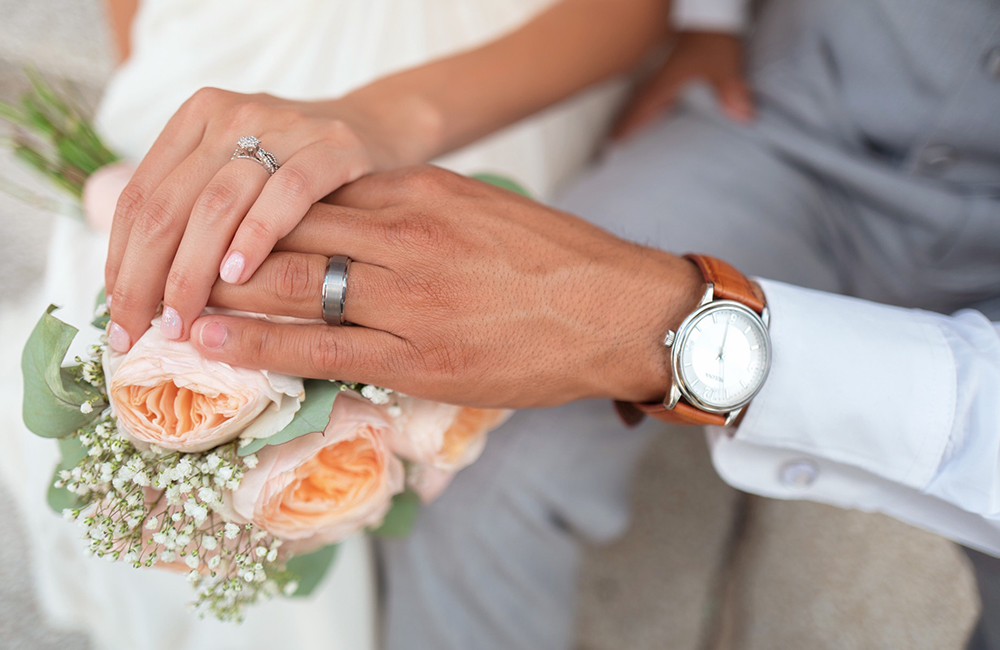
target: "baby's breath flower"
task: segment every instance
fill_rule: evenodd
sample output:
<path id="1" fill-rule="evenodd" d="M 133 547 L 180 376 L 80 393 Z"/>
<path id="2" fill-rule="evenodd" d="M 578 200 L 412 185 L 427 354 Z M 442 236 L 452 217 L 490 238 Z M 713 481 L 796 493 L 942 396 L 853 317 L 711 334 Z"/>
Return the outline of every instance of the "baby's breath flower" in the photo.
<path id="1" fill-rule="evenodd" d="M 233 540 L 239 535 L 240 529 L 239 527 L 232 523 L 227 523 L 224 528 L 224 534 L 226 539 Z"/>
<path id="2" fill-rule="evenodd" d="M 391 390 L 380 388 L 373 385 L 365 385 L 361 391 L 361 395 L 376 405 L 381 405 L 388 404 L 390 400 Z"/>

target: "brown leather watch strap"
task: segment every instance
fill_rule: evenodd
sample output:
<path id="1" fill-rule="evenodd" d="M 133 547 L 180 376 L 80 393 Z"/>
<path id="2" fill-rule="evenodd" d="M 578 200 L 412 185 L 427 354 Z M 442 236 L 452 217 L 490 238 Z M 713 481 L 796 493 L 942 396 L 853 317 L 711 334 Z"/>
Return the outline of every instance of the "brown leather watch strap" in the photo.
<path id="1" fill-rule="evenodd" d="M 648 415 L 658 420 L 673 424 L 694 425 L 709 425 L 724 426 L 726 418 L 723 414 L 710 413 L 699 409 L 683 401 L 679 401 L 672 410 L 666 408 L 663 403 L 632 403 L 615 401 L 615 407 L 620 417 L 627 426 L 634 426 L 638 424 Z"/>
<path id="2" fill-rule="evenodd" d="M 715 285 L 713 294 L 715 299 L 731 300 L 742 303 L 759 314 L 763 312 L 765 303 L 759 288 L 733 266 L 724 261 L 708 256 L 697 254 L 688 254 L 683 256 L 697 265 L 705 278 L 706 282 Z"/>
<path id="3" fill-rule="evenodd" d="M 698 254 L 688 254 L 684 257 L 698 266 L 706 281 L 713 285 L 713 299 L 732 300 L 743 304 L 759 314 L 763 312 L 765 305 L 763 293 L 758 285 L 750 280 L 731 265 L 719 259 Z M 639 403 L 615 402 L 616 411 L 627 426 L 635 426 L 647 415 L 662 421 L 675 424 L 712 425 L 725 426 L 726 414 L 711 413 L 697 408 L 688 403 L 682 398 L 673 409 L 667 409 L 663 403 Z"/>

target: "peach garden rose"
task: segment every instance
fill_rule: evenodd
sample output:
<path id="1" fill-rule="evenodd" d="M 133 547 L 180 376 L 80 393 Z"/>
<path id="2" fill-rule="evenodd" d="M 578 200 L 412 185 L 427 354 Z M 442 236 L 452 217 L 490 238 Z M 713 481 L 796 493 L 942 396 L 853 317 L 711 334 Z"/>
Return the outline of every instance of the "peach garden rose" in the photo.
<path id="1" fill-rule="evenodd" d="M 461 407 L 400 395 L 392 408 L 395 427 L 391 440 L 392 449 L 398 455 L 413 462 L 449 472 L 455 472 L 473 463 L 483 451 L 488 433 L 502 424 L 509 418 L 512 412 L 507 410 Z"/>
<path id="2" fill-rule="evenodd" d="M 108 394 L 121 433 L 134 441 L 183 452 L 205 451 L 238 438 L 263 438 L 280 431 L 292 420 L 304 396 L 302 379 L 279 374 L 234 367 L 203 358 L 191 343 L 165 339 L 155 320 L 153 326 L 141 337 L 127 354 L 120 354 L 107 347 L 104 358 Z"/>
<path id="3" fill-rule="evenodd" d="M 380 409 L 348 393 L 342 393 L 335 402 L 326 431 L 308 434 L 278 446 L 268 446 L 257 453 L 258 465 L 246 472 L 238 489 L 232 494 L 230 507 L 237 516 L 254 523 L 278 539 L 291 542 L 298 553 L 339 542 L 366 527 L 378 525 L 390 509 L 393 496 L 404 490 L 404 466 L 392 453 L 387 442 L 394 428 Z"/>

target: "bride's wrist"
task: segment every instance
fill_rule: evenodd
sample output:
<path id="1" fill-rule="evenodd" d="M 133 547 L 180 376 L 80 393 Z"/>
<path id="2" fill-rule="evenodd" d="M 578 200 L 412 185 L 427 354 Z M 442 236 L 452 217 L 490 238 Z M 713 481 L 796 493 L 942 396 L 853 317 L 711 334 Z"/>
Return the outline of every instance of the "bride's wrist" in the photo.
<path id="1" fill-rule="evenodd" d="M 443 121 L 438 110 L 427 100 L 418 93 L 388 92 L 374 84 L 359 89 L 327 103 L 326 110 L 328 114 L 347 123 L 356 130 L 369 148 L 376 172 L 426 162 L 440 154 L 443 147 Z"/>

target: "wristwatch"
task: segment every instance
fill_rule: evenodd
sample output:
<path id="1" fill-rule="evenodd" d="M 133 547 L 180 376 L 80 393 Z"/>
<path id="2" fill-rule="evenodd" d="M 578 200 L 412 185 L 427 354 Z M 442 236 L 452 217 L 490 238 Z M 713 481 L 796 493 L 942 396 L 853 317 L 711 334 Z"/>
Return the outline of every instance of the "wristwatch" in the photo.
<path id="1" fill-rule="evenodd" d="M 629 425 L 637 424 L 646 415 L 672 423 L 727 426 L 734 424 L 744 408 L 762 388 L 770 368 L 771 350 L 768 328 L 769 315 L 763 294 L 759 287 L 726 262 L 708 256 L 689 254 L 684 257 L 697 265 L 706 280 L 706 288 L 697 308 L 674 330 L 667 331 L 663 343 L 670 351 L 672 380 L 664 402 L 651 404 L 615 402 L 618 412 Z"/>

